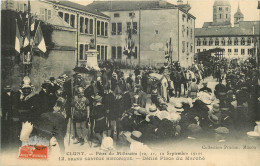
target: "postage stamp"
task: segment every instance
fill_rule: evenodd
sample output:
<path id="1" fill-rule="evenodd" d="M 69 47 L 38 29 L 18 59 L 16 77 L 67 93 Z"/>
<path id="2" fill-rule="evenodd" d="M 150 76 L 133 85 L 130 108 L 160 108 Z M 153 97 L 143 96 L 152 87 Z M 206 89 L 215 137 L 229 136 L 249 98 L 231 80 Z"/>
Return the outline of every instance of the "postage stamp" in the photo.
<path id="1" fill-rule="evenodd" d="M 25 145 L 21 147 L 19 151 L 19 158 L 32 159 L 47 159 L 48 153 L 48 147 L 43 145 Z"/>

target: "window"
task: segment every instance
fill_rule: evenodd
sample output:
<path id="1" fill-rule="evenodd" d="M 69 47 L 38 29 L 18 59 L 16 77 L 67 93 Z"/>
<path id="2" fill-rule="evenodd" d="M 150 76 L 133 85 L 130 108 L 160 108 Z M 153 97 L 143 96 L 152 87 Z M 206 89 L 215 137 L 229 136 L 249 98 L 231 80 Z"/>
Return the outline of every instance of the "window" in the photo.
<path id="1" fill-rule="evenodd" d="M 104 31 L 105 27 L 104 26 L 104 22 L 101 22 L 101 35 L 104 36 Z"/>
<path id="2" fill-rule="evenodd" d="M 97 59 L 100 60 L 100 45 L 97 45 L 97 50 L 98 52 Z"/>
<path id="3" fill-rule="evenodd" d="M 184 54 L 185 50 L 185 41 L 182 41 L 182 51 Z"/>
<path id="4" fill-rule="evenodd" d="M 62 19 L 63 17 L 63 12 L 58 12 L 59 15 Z"/>
<path id="5" fill-rule="evenodd" d="M 82 17 L 80 17 L 80 33 L 83 33 L 84 26 L 83 28 L 84 24 L 84 18 Z"/>
<path id="6" fill-rule="evenodd" d="M 220 20 L 222 16 L 220 13 Z"/>
<path id="7" fill-rule="evenodd" d="M 119 17 L 120 17 L 120 14 L 118 13 L 114 13 L 114 18 Z"/>
<path id="8" fill-rule="evenodd" d="M 97 35 L 100 35 L 100 21 L 97 21 Z"/>
<path id="9" fill-rule="evenodd" d="M 225 38 L 222 38 L 221 44 L 224 46 L 225 46 Z"/>
<path id="10" fill-rule="evenodd" d="M 50 19 L 51 17 L 51 10 L 46 9 L 42 8 L 40 8 L 40 16 L 39 16 L 41 20 L 46 21 Z"/>
<path id="11" fill-rule="evenodd" d="M 212 46 L 213 44 L 213 39 L 211 37 L 209 41 L 209 46 Z"/>
<path id="12" fill-rule="evenodd" d="M 116 59 L 116 47 L 112 47 L 111 50 L 111 55 L 112 59 Z"/>
<path id="13" fill-rule="evenodd" d="M 79 55 L 80 60 L 85 60 L 83 58 L 84 50 L 83 46 L 85 45 L 82 44 L 81 43 L 79 49 L 80 49 L 79 53 L 80 51 L 80 57 Z"/>
<path id="14" fill-rule="evenodd" d="M 93 34 L 93 19 L 90 19 L 90 26 L 89 33 L 92 34 Z"/>
<path id="15" fill-rule="evenodd" d="M 133 34 L 137 34 L 137 22 L 133 22 Z"/>
<path id="16" fill-rule="evenodd" d="M 197 53 L 201 52 L 200 51 L 200 49 L 197 49 Z"/>
<path id="17" fill-rule="evenodd" d="M 219 39 L 217 37 L 215 40 L 215 46 L 219 46 Z"/>
<path id="18" fill-rule="evenodd" d="M 104 46 L 101 46 L 101 59 L 104 60 L 104 53 L 105 49 L 104 51 Z"/>
<path id="19" fill-rule="evenodd" d="M 245 55 L 245 49 L 241 49 L 241 55 Z"/>
<path id="20" fill-rule="evenodd" d="M 207 41 L 204 37 L 203 41 L 203 45 L 206 46 L 207 45 Z"/>
<path id="21" fill-rule="evenodd" d="M 105 60 L 107 60 L 107 46 L 105 46 Z"/>
<path id="22" fill-rule="evenodd" d="M 159 34 L 159 31 L 157 30 L 155 30 L 155 34 Z"/>
<path id="23" fill-rule="evenodd" d="M 88 34 L 88 18 L 85 18 L 85 33 Z"/>
<path id="24" fill-rule="evenodd" d="M 18 10 L 24 12 L 28 10 L 27 5 L 24 3 L 19 3 L 18 6 Z"/>
<path id="25" fill-rule="evenodd" d="M 228 49 L 228 54 L 231 54 L 232 53 L 232 49 Z"/>
<path id="26" fill-rule="evenodd" d="M 70 15 L 71 19 L 70 17 L 70 25 L 73 27 L 75 27 L 75 15 Z"/>
<path id="27" fill-rule="evenodd" d="M 183 14 L 182 16 L 182 20 L 185 21 L 186 15 Z"/>
<path id="28" fill-rule="evenodd" d="M 190 52 L 193 52 L 193 44 L 190 44 Z"/>
<path id="29" fill-rule="evenodd" d="M 252 53 L 251 49 L 248 49 L 248 55 L 251 55 Z"/>
<path id="30" fill-rule="evenodd" d="M 203 52 L 207 51 L 205 50 L 207 49 L 203 49 Z"/>
<path id="31" fill-rule="evenodd" d="M 184 38 L 185 31 L 185 27 L 186 26 L 182 25 L 182 35 Z"/>
<path id="32" fill-rule="evenodd" d="M 238 53 L 238 49 L 234 49 L 234 54 L 237 55 Z"/>
<path id="33" fill-rule="evenodd" d="M 106 21 L 105 26 L 105 36 L 108 36 L 108 23 Z"/>
<path id="34" fill-rule="evenodd" d="M 65 13 L 65 16 L 64 21 L 68 23 L 69 25 L 69 14 L 67 13 Z"/>
<path id="35" fill-rule="evenodd" d="M 88 51 L 88 44 L 80 44 L 79 50 L 80 48 L 79 53 L 80 53 L 79 56 L 79 60 L 83 61 L 87 60 L 87 56 L 86 51 Z"/>
<path id="36" fill-rule="evenodd" d="M 190 34 L 190 35 L 192 39 L 193 31 L 191 27 Z"/>
<path id="37" fill-rule="evenodd" d="M 251 45 L 251 38 L 248 38 L 247 41 L 247 45 Z"/>
<path id="38" fill-rule="evenodd" d="M 134 17 L 135 15 L 135 13 L 131 12 L 130 14 L 129 12 L 129 17 Z"/>
<path id="39" fill-rule="evenodd" d="M 122 59 L 122 47 L 117 47 L 117 59 Z"/>
<path id="40" fill-rule="evenodd" d="M 189 53 L 189 43 L 187 41 L 187 53 Z"/>
<path id="41" fill-rule="evenodd" d="M 226 7 L 226 11 L 229 11 L 228 7 Z"/>
<path id="42" fill-rule="evenodd" d="M 245 45 L 245 39 L 243 37 L 241 40 L 241 45 Z"/>
<path id="43" fill-rule="evenodd" d="M 122 23 L 117 23 L 117 35 L 122 35 Z"/>
<path id="44" fill-rule="evenodd" d="M 199 39 L 197 39 L 197 46 L 200 46 L 201 44 L 201 40 Z"/>
<path id="45" fill-rule="evenodd" d="M 226 14 L 226 18 L 228 18 L 228 14 Z"/>
<path id="46" fill-rule="evenodd" d="M 187 34 L 187 38 L 189 34 L 189 28 L 187 26 L 187 32 L 186 30 Z"/>
<path id="47" fill-rule="evenodd" d="M 219 11 L 222 11 L 222 7 L 219 7 Z"/>
<path id="48" fill-rule="evenodd" d="M 134 57 L 134 59 L 138 59 L 137 58 L 138 52 L 137 54 L 138 50 L 136 46 L 135 48 Z"/>
<path id="49" fill-rule="evenodd" d="M 112 30 L 111 34 L 114 35 L 116 35 L 116 23 L 112 23 Z"/>
<path id="50" fill-rule="evenodd" d="M 232 41 L 231 38 L 228 38 L 228 45 L 232 45 Z"/>
<path id="51" fill-rule="evenodd" d="M 238 38 L 235 38 L 234 43 L 234 45 L 238 45 Z"/>

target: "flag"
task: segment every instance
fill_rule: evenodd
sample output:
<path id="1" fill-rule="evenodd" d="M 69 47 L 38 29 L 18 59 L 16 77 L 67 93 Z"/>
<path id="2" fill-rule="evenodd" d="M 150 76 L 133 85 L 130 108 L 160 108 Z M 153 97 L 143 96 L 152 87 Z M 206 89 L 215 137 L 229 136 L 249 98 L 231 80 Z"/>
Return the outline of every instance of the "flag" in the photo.
<path id="1" fill-rule="evenodd" d="M 21 45 L 20 38 L 20 34 L 17 22 L 17 19 L 16 22 L 16 31 L 15 44 L 15 49 L 19 54 L 20 52 Z"/>
<path id="2" fill-rule="evenodd" d="M 30 42 L 29 43 L 30 37 L 30 35 L 27 29 L 26 32 L 24 39 L 23 46 L 24 48 L 28 46 L 29 46 Z"/>
<path id="3" fill-rule="evenodd" d="M 46 51 L 46 47 L 45 42 L 41 28 L 40 23 L 39 21 L 38 27 L 37 27 L 34 39 L 34 43 L 37 47 L 39 49 L 43 52 L 45 53 Z"/>

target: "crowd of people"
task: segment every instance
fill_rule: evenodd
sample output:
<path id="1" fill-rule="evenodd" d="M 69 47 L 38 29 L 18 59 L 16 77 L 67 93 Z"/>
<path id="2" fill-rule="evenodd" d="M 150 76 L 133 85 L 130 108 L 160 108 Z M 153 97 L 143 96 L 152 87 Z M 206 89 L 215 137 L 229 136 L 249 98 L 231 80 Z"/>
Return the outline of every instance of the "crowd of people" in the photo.
<path id="1" fill-rule="evenodd" d="M 146 68 L 135 67 L 134 72 L 125 77 L 125 73 L 112 65 L 103 66 L 99 76 L 89 83 L 85 81 L 82 73 L 76 73 L 70 78 L 65 74 L 57 78 L 52 77 L 44 82 L 38 94 L 34 88 L 29 77 L 24 77 L 19 92 L 13 92 L 10 86 L 6 86 L 2 95 L 2 145 L 8 147 L 12 146 L 19 147 L 22 141 L 27 141 L 31 138 L 21 138 L 21 129 L 23 133 L 23 123 L 27 121 L 33 123 L 33 129 L 30 137 L 35 135 L 43 137 L 49 140 L 55 136 L 61 150 L 65 152 L 64 141 L 65 136 L 69 133 L 69 141 L 74 144 L 87 144 L 109 149 L 114 143 L 118 147 L 128 147 L 132 143 L 150 144 L 151 142 L 178 139 L 193 139 L 210 138 L 225 142 L 229 135 L 238 131 L 247 131 L 255 125 L 255 121 L 260 120 L 259 105 L 260 89 L 259 72 L 257 68 L 247 61 L 243 64 L 222 66 L 216 64 L 216 68 L 221 74 L 216 76 L 219 83 L 211 90 L 203 79 L 210 74 L 204 70 L 203 63 L 195 64 L 188 68 L 182 68 L 179 63 L 159 68 L 144 67 Z M 172 97 L 173 105 L 169 102 Z M 110 146 L 103 145 L 110 142 Z M 203 87 L 199 88 L 201 82 Z"/>

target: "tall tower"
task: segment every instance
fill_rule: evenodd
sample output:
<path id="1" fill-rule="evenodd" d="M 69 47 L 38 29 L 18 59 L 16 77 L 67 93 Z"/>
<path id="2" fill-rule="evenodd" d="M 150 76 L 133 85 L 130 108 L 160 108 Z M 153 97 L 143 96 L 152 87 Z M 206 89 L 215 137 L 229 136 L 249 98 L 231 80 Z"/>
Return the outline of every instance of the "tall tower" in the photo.
<path id="1" fill-rule="evenodd" d="M 231 6 L 228 0 L 215 0 L 213 7 L 213 25 L 224 26 L 231 26 Z"/>
<path id="2" fill-rule="evenodd" d="M 239 26 L 239 22 L 244 20 L 244 16 L 240 9 L 239 5 L 238 3 L 238 8 L 236 13 L 234 15 L 234 26 L 237 27 Z"/>

